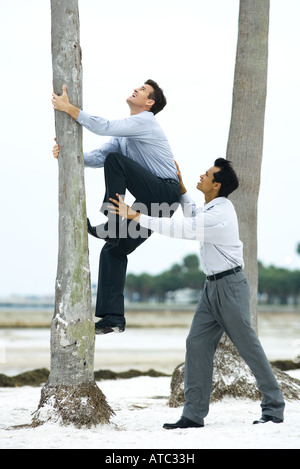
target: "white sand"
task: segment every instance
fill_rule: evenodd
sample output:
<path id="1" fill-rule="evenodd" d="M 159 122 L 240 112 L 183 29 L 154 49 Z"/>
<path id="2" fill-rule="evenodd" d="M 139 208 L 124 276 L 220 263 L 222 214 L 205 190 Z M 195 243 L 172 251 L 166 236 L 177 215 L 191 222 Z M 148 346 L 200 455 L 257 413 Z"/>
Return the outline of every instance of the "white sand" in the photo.
<path id="1" fill-rule="evenodd" d="M 212 405 L 203 429 L 194 429 L 169 431 L 162 429 L 163 422 L 175 422 L 181 416 L 181 408 L 175 409 L 168 407 L 167 403 L 170 392 L 170 377 L 159 378 L 141 377 L 127 380 L 103 381 L 98 384 L 116 414 L 111 424 L 90 429 L 77 429 L 49 423 L 35 429 L 13 427 L 31 424 L 32 414 L 37 408 L 42 388 L 23 387 L 19 388 L 0 388 L 0 448 L 101 448 L 105 454 L 112 454 L 112 450 L 169 449 L 175 451 L 181 449 L 223 448 L 300 449 L 300 402 L 286 402 L 285 423 L 276 425 L 271 422 L 263 425 L 252 425 L 252 421 L 260 417 L 260 403 L 247 400 L 226 399 Z M 95 362 L 95 370 L 107 368 L 118 371 L 134 368 L 142 370 L 154 369 L 171 373 L 180 362 L 184 361 L 185 343 L 188 327 L 181 328 L 141 329 L 128 328 L 124 334 L 113 334 L 97 337 L 96 341 Z M 4 363 L 0 363 L 0 372 L 12 375 L 22 371 L 42 367 L 49 367 L 49 344 L 50 332 L 46 329 L 0 329 L 0 339 L 2 346 L 2 359 Z M 282 319 L 267 316 L 261 330 L 261 340 L 270 360 L 283 358 L 290 359 L 298 352 L 299 320 L 295 323 L 286 316 Z M 300 369 L 289 373 L 300 380 Z"/>
<path id="2" fill-rule="evenodd" d="M 170 378 L 158 378 L 140 377 L 127 380 L 105 381 L 98 383 L 116 414 L 109 425 L 100 426 L 89 429 L 77 429 L 48 423 L 35 429 L 29 428 L 13 429 L 14 425 L 30 424 L 32 412 L 36 410 L 40 396 L 40 388 L 25 387 L 14 389 L 0 389 L 0 448 L 18 449 L 39 448 L 46 449 L 63 448 L 74 449 L 101 448 L 104 454 L 111 454 L 110 449 L 174 449 L 212 449 L 229 448 L 238 449 L 242 448 L 261 449 L 300 449 L 300 402 L 287 402 L 284 424 L 269 423 L 262 425 L 253 425 L 252 421 L 260 417 L 260 406 L 258 402 L 228 398 L 211 406 L 204 428 L 183 430 L 164 430 L 162 426 L 164 422 L 174 422 L 180 417 L 181 409 L 168 408 L 167 398 L 169 394 Z"/>

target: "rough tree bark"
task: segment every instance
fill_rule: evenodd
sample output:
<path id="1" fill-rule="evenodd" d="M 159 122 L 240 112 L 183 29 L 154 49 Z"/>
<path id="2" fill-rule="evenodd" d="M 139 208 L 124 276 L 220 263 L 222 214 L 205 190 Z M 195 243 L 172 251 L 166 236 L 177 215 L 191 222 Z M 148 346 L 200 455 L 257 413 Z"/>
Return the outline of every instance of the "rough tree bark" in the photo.
<path id="1" fill-rule="evenodd" d="M 238 36 L 235 69 L 231 120 L 227 150 L 227 159 L 232 161 L 240 180 L 240 188 L 230 197 L 236 209 L 239 222 L 240 237 L 244 244 L 245 271 L 249 281 L 251 294 L 250 305 L 252 327 L 257 331 L 257 296 L 258 276 L 257 253 L 257 208 L 260 183 L 261 166 L 263 151 L 264 124 L 267 87 L 269 14 L 270 0 L 240 0 Z"/>
<path id="2" fill-rule="evenodd" d="M 55 111 L 56 138 L 60 146 L 60 155 L 58 160 L 59 172 L 59 246 L 55 298 L 55 310 L 51 328 L 51 366 L 49 380 L 43 388 L 39 405 L 32 422 L 35 426 L 50 420 L 68 424 L 72 423 L 79 427 L 83 425 L 89 426 L 101 423 L 108 423 L 112 412 L 103 394 L 97 386 L 94 379 L 94 354 L 95 332 L 91 309 L 91 295 L 86 218 L 86 208 L 82 143 L 82 127 L 65 113 Z M 82 71 L 79 26 L 78 0 L 51 0 L 53 85 L 55 94 L 61 94 L 62 85 L 66 83 L 70 101 L 82 109 Z"/>

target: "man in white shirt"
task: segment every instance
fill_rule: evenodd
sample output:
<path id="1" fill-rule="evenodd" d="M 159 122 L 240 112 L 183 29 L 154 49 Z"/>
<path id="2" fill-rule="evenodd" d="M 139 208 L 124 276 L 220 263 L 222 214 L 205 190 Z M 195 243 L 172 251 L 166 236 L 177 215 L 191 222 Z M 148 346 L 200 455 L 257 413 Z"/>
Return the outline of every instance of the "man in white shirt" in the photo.
<path id="1" fill-rule="evenodd" d="M 208 413 L 212 381 L 214 354 L 223 332 L 229 337 L 255 376 L 258 387 L 262 394 L 262 418 L 252 423 L 264 423 L 270 421 L 277 423 L 283 422 L 284 401 L 275 376 L 257 336 L 250 323 L 249 298 L 249 284 L 243 272 L 243 245 L 239 238 L 238 222 L 234 206 L 227 198 L 238 186 L 238 179 L 229 161 L 220 158 L 215 161 L 214 166 L 201 175 L 197 187 L 205 196 L 205 204 L 203 208 L 197 208 L 187 193 L 178 167 L 179 184 L 182 196 L 181 203 L 185 218 L 180 219 L 154 218 L 136 212 L 126 205 L 121 197 L 110 200 L 115 204 L 110 206 L 112 211 L 160 234 L 178 238 L 199 240 L 201 266 L 207 277 L 193 320 L 187 342 L 185 369 L 185 403 L 182 415 L 178 422 L 164 425 L 165 429 L 204 427 L 204 419 Z"/>

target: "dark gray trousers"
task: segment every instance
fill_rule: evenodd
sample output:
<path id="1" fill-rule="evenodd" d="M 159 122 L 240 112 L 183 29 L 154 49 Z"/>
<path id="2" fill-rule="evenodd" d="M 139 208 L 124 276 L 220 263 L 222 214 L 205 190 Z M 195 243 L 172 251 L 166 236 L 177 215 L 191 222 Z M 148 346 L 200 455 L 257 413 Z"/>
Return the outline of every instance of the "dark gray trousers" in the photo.
<path id="1" fill-rule="evenodd" d="M 202 425 L 203 419 L 208 413 L 212 382 L 213 366 L 213 359 L 215 351 L 223 333 L 229 337 L 255 376 L 258 388 L 263 396 L 261 404 L 262 413 L 283 419 L 284 401 L 278 384 L 268 360 L 257 336 L 250 323 L 249 298 L 249 282 L 242 271 L 214 281 L 206 282 L 199 302 L 197 306 L 186 344 L 185 379 L 185 403 L 182 415 Z"/>
<path id="2" fill-rule="evenodd" d="M 108 202 L 110 197 L 116 198 L 116 192 L 124 195 L 127 189 L 136 199 L 133 208 L 142 212 L 147 207 L 146 214 L 154 216 L 166 216 L 171 217 L 180 202 L 180 191 L 178 182 L 171 179 L 162 179 L 154 175 L 148 170 L 126 156 L 116 153 L 111 153 L 106 157 L 104 168 L 105 173 L 106 191 L 104 202 Z M 96 312 L 96 317 L 104 317 L 108 315 L 124 316 L 124 291 L 127 267 L 128 255 L 138 247 L 151 235 L 151 231 L 141 227 L 131 220 L 124 220 L 116 229 L 122 234 L 119 244 L 115 246 L 106 242 L 100 255 Z M 130 224 L 136 229 L 135 234 L 140 236 L 132 236 L 129 228 Z M 167 213 L 163 214 L 158 211 L 161 203 Z M 157 212 L 153 209 L 157 203 Z"/>

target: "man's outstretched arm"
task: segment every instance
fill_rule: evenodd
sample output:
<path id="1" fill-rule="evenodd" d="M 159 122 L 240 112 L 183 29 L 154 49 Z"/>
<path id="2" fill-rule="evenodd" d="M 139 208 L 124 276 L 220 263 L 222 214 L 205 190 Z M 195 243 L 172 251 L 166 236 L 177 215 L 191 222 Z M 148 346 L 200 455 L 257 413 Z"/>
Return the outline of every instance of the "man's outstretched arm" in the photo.
<path id="1" fill-rule="evenodd" d="M 65 112 L 70 115 L 70 116 L 76 120 L 77 120 L 80 110 L 80 109 L 72 105 L 69 100 L 66 90 L 66 85 L 62 85 L 62 92 L 63 92 L 61 96 L 59 96 L 54 93 L 52 93 L 52 99 L 53 109 L 60 111 Z"/>
<path id="2" fill-rule="evenodd" d="M 110 198 L 109 200 L 115 205 L 108 205 L 110 212 L 125 218 L 129 220 L 133 220 L 138 223 L 143 227 L 160 234 L 170 237 L 180 239 L 198 240 L 203 242 L 204 238 L 204 221 L 203 216 L 176 219 L 167 217 L 160 217 L 162 218 L 148 216 L 137 212 L 127 205 L 119 194 L 116 194 L 117 199 Z"/>

